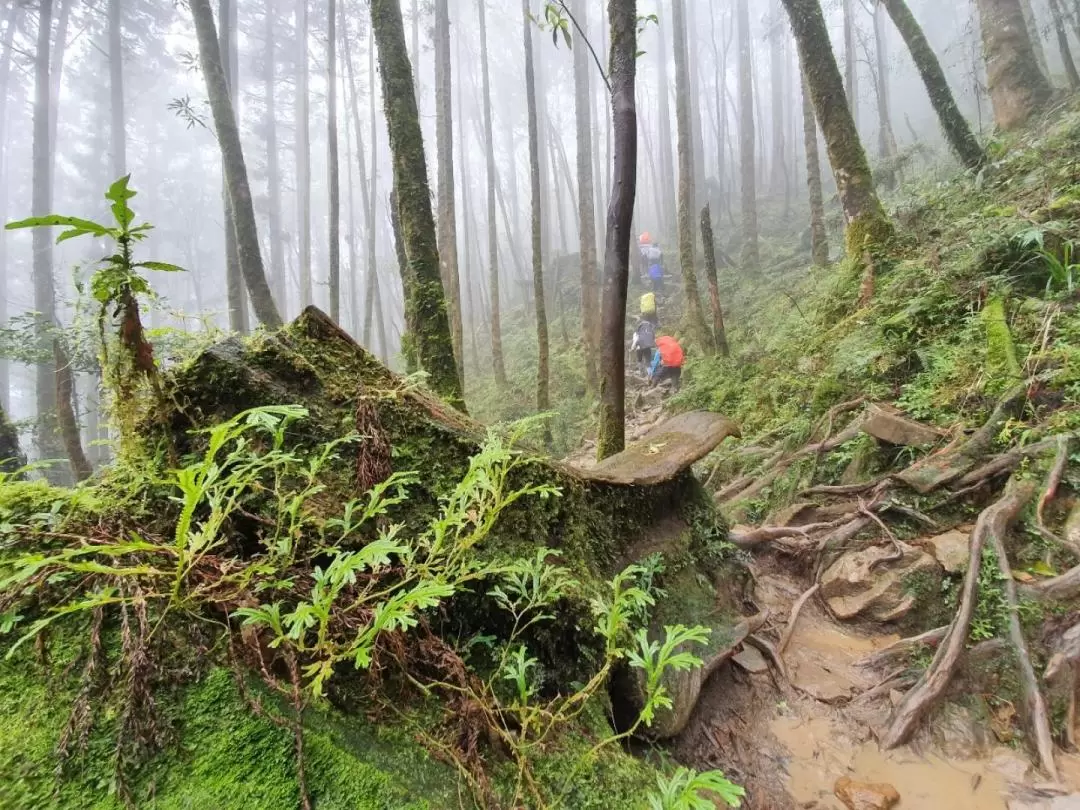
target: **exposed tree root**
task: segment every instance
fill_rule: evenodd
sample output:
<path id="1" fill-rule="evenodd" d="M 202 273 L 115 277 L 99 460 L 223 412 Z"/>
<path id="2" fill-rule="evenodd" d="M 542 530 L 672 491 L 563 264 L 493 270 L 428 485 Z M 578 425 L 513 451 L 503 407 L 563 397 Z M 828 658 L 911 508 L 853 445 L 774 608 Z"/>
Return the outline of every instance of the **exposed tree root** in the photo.
<path id="1" fill-rule="evenodd" d="M 991 533 L 991 538 L 1003 581 L 1003 588 L 1009 608 L 1009 637 L 1017 656 L 1026 711 L 1042 769 L 1054 780 L 1058 779 L 1053 754 L 1053 745 L 1045 700 L 1040 689 L 1020 622 L 1016 582 L 1013 578 L 1004 540 L 1004 530 Z"/>
<path id="2" fill-rule="evenodd" d="M 833 528 L 839 523 L 835 522 L 818 523 L 795 527 L 761 527 L 744 532 L 732 532 L 729 536 L 729 541 L 740 548 L 747 549 L 775 540 L 792 537 L 801 537 L 808 538 L 811 532 Z"/>
<path id="3" fill-rule="evenodd" d="M 1065 573 L 1039 582 L 1024 586 L 1021 592 L 1028 598 L 1045 601 L 1066 601 L 1080 597 L 1080 566 L 1076 566 Z"/>
<path id="4" fill-rule="evenodd" d="M 1057 450 L 1054 463 L 1048 475 L 1042 492 L 1037 502 L 1036 511 L 1036 529 L 1043 538 L 1055 543 L 1067 546 L 1075 554 L 1080 555 L 1080 549 L 1071 544 L 1071 539 L 1059 537 L 1049 530 L 1045 521 L 1045 510 L 1048 505 L 1055 497 L 1065 471 L 1068 461 L 1070 436 L 1066 435 L 1056 436 L 1057 444 Z"/>
<path id="5" fill-rule="evenodd" d="M 971 536 L 968 565 L 964 580 L 960 607 L 929 668 L 897 708 L 889 725 L 880 741 L 884 749 L 891 749 L 906 742 L 911 736 L 918 724 L 943 694 L 954 673 L 967 640 L 976 602 L 983 549 L 988 539 L 1004 535 L 1005 531 L 1034 493 L 1034 485 L 1014 479 L 1010 482 L 1001 498 L 981 512 Z"/>
<path id="6" fill-rule="evenodd" d="M 723 502 L 737 495 L 754 481 L 753 475 L 746 475 L 740 477 L 729 483 L 716 492 L 715 497 L 718 501 Z"/>
<path id="7" fill-rule="evenodd" d="M 789 644 L 794 631 L 801 611 L 805 604 L 820 588 L 820 584 L 816 583 L 808 589 L 793 603 L 788 622 L 777 646 L 777 655 L 781 657 Z"/>
<path id="8" fill-rule="evenodd" d="M 860 667 L 879 669 L 897 666 L 908 658 L 921 647 L 936 648 L 946 636 L 949 629 L 947 625 L 924 632 L 915 636 L 902 639 L 858 661 L 856 665 Z"/>
<path id="9" fill-rule="evenodd" d="M 955 484 L 959 487 L 966 487 L 1014 470 L 1024 459 L 1035 457 L 1056 446 L 1060 439 L 1069 439 L 1074 434 L 1061 434 L 1026 446 L 1014 449 L 994 457 L 979 467 L 962 476 Z"/>
<path id="10" fill-rule="evenodd" d="M 818 495 L 841 495 L 860 494 L 872 490 L 886 480 L 892 476 L 886 476 L 869 482 L 863 483 L 844 485 L 815 485 L 801 491 L 799 496 Z"/>

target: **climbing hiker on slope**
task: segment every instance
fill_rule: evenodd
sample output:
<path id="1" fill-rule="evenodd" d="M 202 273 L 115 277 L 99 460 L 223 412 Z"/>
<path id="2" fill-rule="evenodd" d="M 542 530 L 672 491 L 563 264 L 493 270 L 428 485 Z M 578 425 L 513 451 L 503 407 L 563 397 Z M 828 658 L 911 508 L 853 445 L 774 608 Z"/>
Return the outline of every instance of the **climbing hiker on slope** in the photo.
<path id="1" fill-rule="evenodd" d="M 649 377 L 653 385 L 659 385 L 667 381 L 671 381 L 673 390 L 677 392 L 680 388 L 682 367 L 685 357 L 682 347 L 674 337 L 666 336 L 656 337 L 656 349 L 649 371 Z"/>
<path id="2" fill-rule="evenodd" d="M 650 245 L 643 251 L 647 266 L 647 272 L 648 278 L 651 283 L 653 292 L 659 297 L 663 295 L 663 254 L 659 245 L 654 243 Z"/>
<path id="3" fill-rule="evenodd" d="M 658 319 L 655 293 L 647 292 L 640 297 L 640 319 L 650 321 L 654 327 L 659 325 Z"/>
<path id="4" fill-rule="evenodd" d="M 635 329 L 631 344 L 631 353 L 636 355 L 636 360 L 640 373 L 647 377 L 656 346 L 655 325 L 649 320 L 642 318 Z"/>

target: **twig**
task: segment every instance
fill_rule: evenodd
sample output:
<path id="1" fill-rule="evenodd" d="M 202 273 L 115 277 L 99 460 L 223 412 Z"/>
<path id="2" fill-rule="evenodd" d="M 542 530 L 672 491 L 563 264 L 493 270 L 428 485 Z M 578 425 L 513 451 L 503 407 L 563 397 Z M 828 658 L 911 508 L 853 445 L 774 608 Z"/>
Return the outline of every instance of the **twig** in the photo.
<path id="1" fill-rule="evenodd" d="M 965 576 L 960 607 L 929 668 L 897 708 L 889 725 L 880 741 L 883 748 L 887 750 L 905 743 L 911 736 L 919 722 L 930 710 L 947 688 L 966 644 L 978 596 L 978 587 L 983 549 L 988 538 L 1002 536 L 1020 511 L 1033 495 L 1034 487 L 1029 483 L 1012 479 L 1003 496 L 981 513 L 971 536 L 968 567 Z"/>
<path id="2" fill-rule="evenodd" d="M 856 662 L 856 666 L 868 668 L 881 668 L 910 655 L 914 650 L 924 646 L 934 648 L 946 637 L 949 627 L 943 626 L 925 632 L 915 636 L 902 639 Z"/>
<path id="3" fill-rule="evenodd" d="M 560 6 L 574 25 L 578 33 L 588 46 L 591 54 L 607 89 L 610 95 L 612 92 L 610 81 L 592 44 L 572 13 L 563 0 L 558 0 Z"/>
<path id="4" fill-rule="evenodd" d="M 1067 465 L 1069 452 L 1069 436 L 1062 435 L 1057 437 L 1057 451 L 1054 463 L 1047 477 L 1045 485 L 1036 505 L 1036 529 L 1044 538 L 1060 544 L 1068 544 L 1048 530 L 1045 521 L 1045 508 L 1055 497 Z M 1074 553 L 1080 553 L 1079 549 L 1071 548 Z"/>
<path id="5" fill-rule="evenodd" d="M 904 555 L 905 549 L 904 545 L 900 542 L 880 517 L 868 508 L 864 501 L 860 497 L 859 502 L 859 512 L 868 517 L 878 525 L 892 544 L 894 548 L 894 553 L 887 557 L 878 559 L 869 565 L 869 569 L 872 573 L 875 567 L 897 561 L 902 560 Z"/>
<path id="6" fill-rule="evenodd" d="M 931 518 L 927 515 L 913 508 L 895 501 L 890 501 L 882 505 L 882 510 L 896 512 L 900 514 L 922 523 L 930 528 L 934 530 L 940 530 L 941 526 L 938 522 Z"/>
<path id="7" fill-rule="evenodd" d="M 805 604 L 820 588 L 820 583 L 815 583 L 800 596 L 793 604 L 787 625 L 781 637 L 777 646 L 777 656 L 782 656 L 792 637 L 798 619 L 801 611 Z"/>

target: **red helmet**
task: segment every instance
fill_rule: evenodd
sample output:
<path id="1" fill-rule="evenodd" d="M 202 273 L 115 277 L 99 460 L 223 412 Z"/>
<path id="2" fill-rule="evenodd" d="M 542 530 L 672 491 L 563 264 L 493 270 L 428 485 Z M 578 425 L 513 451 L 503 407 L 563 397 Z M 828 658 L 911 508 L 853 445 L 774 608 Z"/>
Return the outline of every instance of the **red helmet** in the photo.
<path id="1" fill-rule="evenodd" d="M 643 232 L 639 237 L 639 244 L 645 245 L 646 244 L 651 244 L 652 240 L 650 232 Z"/>

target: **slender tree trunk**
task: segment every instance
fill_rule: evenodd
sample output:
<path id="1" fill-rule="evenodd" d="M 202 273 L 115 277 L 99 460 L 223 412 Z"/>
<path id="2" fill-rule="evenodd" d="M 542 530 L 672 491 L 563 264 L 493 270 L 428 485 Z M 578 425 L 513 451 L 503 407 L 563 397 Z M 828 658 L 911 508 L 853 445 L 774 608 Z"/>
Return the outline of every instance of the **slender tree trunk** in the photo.
<path id="1" fill-rule="evenodd" d="M 1020 9 L 1023 15 L 1025 26 L 1029 35 L 1037 64 L 1044 76 L 1049 77 L 1050 73 L 1039 27 L 1030 0 L 1019 0 Z"/>
<path id="2" fill-rule="evenodd" d="M 1027 122 L 1035 112 L 1045 106 L 1052 94 L 1049 82 L 1039 67 L 1019 0 L 977 0 L 988 84 L 996 125 L 1005 132 L 1018 128 Z"/>
<path id="3" fill-rule="evenodd" d="M 402 338 L 402 351 L 405 360 L 406 374 L 413 374 L 419 370 L 419 363 L 416 346 L 418 341 L 413 337 L 419 333 L 419 328 L 410 320 L 413 316 L 409 304 L 415 297 L 416 286 L 406 253 L 404 236 L 395 192 L 391 191 L 390 202 L 391 225 L 394 239 L 395 253 L 402 282 L 403 295 L 405 302 L 404 316 L 405 328 Z"/>
<path id="4" fill-rule="evenodd" d="M 330 313 L 332 320 L 340 324 L 341 283 L 340 278 L 340 187 L 337 108 L 337 15 L 336 0 L 328 0 L 327 57 L 328 84 L 327 95 L 328 119 L 328 154 L 329 216 L 329 279 Z"/>
<path id="5" fill-rule="evenodd" d="M 70 13 L 73 0 L 61 0 L 51 54 L 50 75 L 50 91 L 49 148 L 54 174 L 55 169 L 57 138 L 59 115 L 59 101 L 63 72 L 63 68 L 67 45 L 67 31 L 70 18 Z"/>
<path id="6" fill-rule="evenodd" d="M 127 174 L 126 163 L 126 142 L 123 73 L 121 0 L 109 0 L 108 13 L 109 64 L 110 74 L 110 144 L 112 179 L 117 179 Z"/>
<path id="7" fill-rule="evenodd" d="M 13 476 L 19 481 L 24 477 L 19 471 L 26 463 L 26 459 L 21 450 L 19 443 L 18 432 L 11 422 L 6 408 L 0 407 L 0 472 Z"/>
<path id="8" fill-rule="evenodd" d="M 826 266 L 829 262 L 829 250 L 825 219 L 822 179 L 818 143 L 818 133 L 817 122 L 809 87 L 804 76 L 802 80 L 802 102 L 805 150 L 807 169 L 807 180 L 810 208 L 811 247 L 813 263 L 818 266 Z"/>
<path id="9" fill-rule="evenodd" d="M 784 118 L 785 114 L 783 92 L 785 67 L 784 52 L 784 42 L 787 37 L 787 32 L 779 0 L 774 0 L 772 7 L 772 17 L 773 27 L 769 34 L 770 56 L 771 112 L 772 135 L 771 191 L 774 196 L 784 193 L 787 198 L 787 184 L 786 149 L 784 133 Z"/>
<path id="10" fill-rule="evenodd" d="M 361 279 L 368 281 L 364 296 L 364 309 L 357 308 L 354 314 L 356 321 L 356 334 L 361 337 L 362 345 L 371 350 L 371 332 L 373 301 L 370 278 L 374 271 L 374 260 L 376 224 L 373 212 L 377 190 L 375 180 L 374 162 L 370 184 L 367 168 L 356 78 L 349 37 L 345 35 L 342 40 L 344 57 L 349 87 L 349 102 L 353 120 L 357 149 L 356 156 L 360 190 L 360 198 L 365 225 L 366 271 L 361 275 L 358 264 L 352 268 L 354 289 L 358 300 Z M 369 41 L 369 120 L 373 154 L 373 159 L 377 157 L 375 101 L 374 39 Z"/>
<path id="11" fill-rule="evenodd" d="M 695 195 L 692 124 L 689 101 L 689 78 L 687 61 L 685 0 L 672 0 L 672 22 L 675 40 L 676 96 L 679 172 L 678 229 L 679 254 L 684 293 L 684 312 L 691 334 L 703 352 L 711 354 L 715 345 L 704 316 L 697 284 L 696 257 L 693 218 Z"/>
<path id="12" fill-rule="evenodd" d="M 486 161 L 488 254 L 490 297 L 490 317 L 493 369 L 496 385 L 500 388 L 506 388 L 507 382 L 502 345 L 500 306 L 498 231 L 496 219 L 496 190 L 498 179 L 495 157 L 486 21 L 486 0 L 477 0 L 477 11 L 481 44 L 481 57 L 485 157 Z"/>
<path id="13" fill-rule="evenodd" d="M 348 323 L 348 328 L 352 335 L 356 336 L 360 334 L 360 298 L 358 269 L 359 263 L 356 228 L 357 217 L 356 212 L 353 164 L 353 144 L 355 140 L 350 113 L 355 114 L 355 99 L 353 86 L 350 81 L 342 90 L 346 106 L 344 121 L 347 235 L 348 261 L 344 277 L 348 282 L 348 293 L 343 292 L 343 297 L 347 302 L 347 314 L 342 317 L 342 326 Z M 343 8 L 339 7 L 343 51 L 347 49 L 349 34 Z M 347 76 L 351 80 L 351 73 L 347 72 Z"/>
<path id="14" fill-rule="evenodd" d="M 222 163 L 222 194 L 224 217 L 227 304 L 230 330 L 243 334 L 249 331 L 243 279 L 240 268 L 235 218 L 226 178 L 226 169 Z M 235 47 L 235 32 L 232 24 L 236 0 L 219 0 L 219 23 L 218 42 L 230 97 L 236 98 L 237 89 L 236 80 L 232 70 Z"/>
<path id="15" fill-rule="evenodd" d="M 892 125 L 891 110 L 891 97 L 887 57 L 887 39 L 884 20 L 885 12 L 881 0 L 875 0 L 873 15 L 875 42 L 877 102 L 879 118 L 879 139 L 878 148 L 880 157 L 887 158 L 897 154 L 897 144 Z"/>
<path id="16" fill-rule="evenodd" d="M 598 392 L 599 382 L 597 365 L 600 337 L 600 298 L 596 249 L 595 196 L 593 170 L 590 72 L 594 69 L 587 48 L 580 40 L 574 50 L 575 105 L 577 152 L 577 180 L 583 340 L 587 390 L 594 394 Z M 581 26 L 580 39 L 588 36 L 586 3 L 581 0 L 575 0 L 575 10 L 578 22 Z"/>
<path id="17" fill-rule="evenodd" d="M 435 0 L 435 27 L 434 31 L 436 86 L 436 136 L 438 159 L 438 205 L 439 251 L 443 284 L 448 300 L 451 323 L 451 332 L 459 377 L 464 385 L 463 331 L 458 258 L 453 150 L 452 77 L 448 0 Z"/>
<path id="18" fill-rule="evenodd" d="M 457 373 L 444 294 L 439 271 L 439 258 L 427 176 L 427 167 L 419 121 L 412 73 L 408 58 L 399 0 L 371 0 L 372 26 L 379 54 L 380 71 L 394 173 L 394 184 L 412 290 L 406 289 L 406 314 L 416 329 L 413 344 L 420 367 L 428 373 L 433 389 L 455 405 L 463 407 L 462 386 Z"/>
<path id="19" fill-rule="evenodd" d="M 458 361 L 463 384 L 467 386 L 464 370 L 465 364 L 465 343 L 464 328 L 468 324 L 474 371 L 478 371 L 479 365 L 475 326 L 478 320 L 476 312 L 472 268 L 472 230 L 475 222 L 470 198 L 471 174 L 466 152 L 467 138 L 462 89 L 456 94 L 457 143 L 458 149 L 457 164 L 461 179 L 462 244 L 459 254 L 459 298 L 461 302 L 459 312 L 462 331 Z M 455 40 L 454 54 L 456 74 L 460 85 L 464 86 L 464 70 L 461 53 L 461 37 Z"/>
<path id="20" fill-rule="evenodd" d="M 418 78 L 421 73 L 421 60 L 420 39 L 419 35 L 421 10 L 419 4 L 419 0 L 412 0 L 411 11 L 411 23 L 412 53 L 414 80 L 414 91 L 419 98 L 419 83 Z"/>
<path id="21" fill-rule="evenodd" d="M 281 184 L 276 112 L 276 40 L 275 36 L 276 6 L 275 0 L 264 0 L 265 44 L 266 51 L 264 81 L 264 95 L 266 103 L 264 126 L 266 137 L 268 185 L 268 219 L 270 250 L 270 283 L 273 294 L 284 312 L 288 309 L 287 302 L 284 261 L 284 248 L 282 240 Z"/>
<path id="22" fill-rule="evenodd" d="M 713 333 L 717 351 L 724 357 L 728 357 L 730 353 L 725 330 L 719 287 L 715 255 L 715 244 L 710 208 L 707 204 L 701 211 L 701 232 L 704 254 L 704 264 L 710 292 L 710 307 L 713 318 Z"/>
<path id="23" fill-rule="evenodd" d="M 858 127 L 859 113 L 858 109 L 859 101 L 858 70 L 857 42 L 854 15 L 854 0 L 842 0 L 845 70 L 844 88 L 853 121 Z"/>
<path id="24" fill-rule="evenodd" d="M 1061 9 L 1057 0 L 1049 0 L 1049 5 L 1052 16 L 1061 57 L 1069 83 L 1070 89 L 1075 90 L 1080 89 L 1080 76 L 1073 58 Z"/>
<path id="25" fill-rule="evenodd" d="M 843 82 L 830 45 L 828 32 L 819 0 L 782 0 L 787 10 L 799 51 L 802 69 L 810 88 L 816 114 L 824 135 L 841 205 L 847 222 L 846 241 L 848 256 L 864 258 L 866 273 L 861 297 L 865 300 L 872 291 L 874 266 L 877 257 L 892 237 L 893 230 L 877 195 L 866 156 L 844 93 Z"/>
<path id="26" fill-rule="evenodd" d="M 75 391 L 74 376 L 69 358 L 61 347 L 59 339 L 54 339 L 53 344 L 56 379 L 57 416 L 66 454 L 69 461 L 72 474 L 76 481 L 84 481 L 92 475 L 93 468 L 83 448 L 80 430 L 75 403 Z"/>
<path id="27" fill-rule="evenodd" d="M 308 0 L 297 0 L 296 13 L 296 96 L 295 100 L 296 150 L 296 176 L 298 200 L 297 205 L 298 223 L 301 308 L 309 306 L 313 300 L 311 205 L 310 147 L 308 51 Z"/>
<path id="28" fill-rule="evenodd" d="M 658 26 L 657 36 L 659 41 L 658 56 L 658 107 L 659 117 L 658 136 L 660 147 L 660 170 L 664 204 L 660 224 L 665 238 L 676 231 L 675 223 L 677 207 L 676 196 L 676 175 L 673 158 L 670 94 L 668 35 L 666 31 L 671 30 L 671 26 Z"/>
<path id="29" fill-rule="evenodd" d="M 268 284 L 262 261 L 252 198 L 242 146 L 229 92 L 209 0 L 190 0 L 199 46 L 201 67 L 205 80 L 217 137 L 223 156 L 227 184 L 235 218 L 235 226 L 241 271 L 257 318 L 265 327 L 276 328 L 283 323 Z"/>
<path id="30" fill-rule="evenodd" d="M 741 262 L 744 268 L 756 269 L 760 263 L 756 187 L 754 104 L 750 26 L 749 21 L 748 0 L 736 0 L 736 9 L 739 47 L 739 65 L 738 69 L 739 97 L 741 212 L 742 239 Z"/>
<path id="31" fill-rule="evenodd" d="M 906 44 L 926 87 L 929 96 L 947 140 L 962 163 L 969 168 L 977 168 L 984 161 L 984 153 L 967 122 L 958 108 L 941 65 L 905 0 L 881 0 Z"/>
<path id="32" fill-rule="evenodd" d="M 52 189 L 50 145 L 50 38 L 52 27 L 52 0 L 40 0 L 37 43 L 35 57 L 35 101 L 33 115 L 33 141 L 32 150 L 33 180 L 31 208 L 33 216 L 44 216 L 52 213 Z M 34 228 L 32 236 L 33 250 L 34 305 L 38 315 L 36 326 L 38 350 L 47 357 L 51 346 L 50 330 L 56 325 L 52 238 L 49 228 Z M 55 362 L 50 359 L 36 365 L 36 443 L 40 460 L 58 458 L 61 451 L 57 429 L 55 374 Z"/>
<path id="33" fill-rule="evenodd" d="M 698 211 L 705 200 L 705 183 L 706 179 L 704 141 L 702 127 L 700 77 L 700 65 L 698 28 L 696 0 L 686 0 L 685 13 L 687 23 L 682 37 L 687 56 L 690 94 L 689 101 L 691 122 L 694 190 L 693 211 Z"/>
<path id="34" fill-rule="evenodd" d="M 638 143 L 635 93 L 637 50 L 637 12 L 635 0 L 608 0 L 611 31 L 610 74 L 614 143 L 614 185 L 608 208 L 603 286 L 598 457 L 603 459 L 623 450 L 625 446 L 625 323 L 633 215 L 636 193 L 637 147 Z"/>
<path id="35" fill-rule="evenodd" d="M 533 24 L 530 16 L 528 0 L 522 0 L 523 39 L 525 54 L 525 72 L 530 165 L 532 266 L 534 307 L 537 331 L 538 350 L 537 407 L 542 414 L 550 408 L 549 391 L 549 343 L 545 301 L 542 248 L 542 212 L 539 131 L 533 49 Z M 545 445 L 551 445 L 550 430 L 545 427 Z"/>
<path id="36" fill-rule="evenodd" d="M 7 221 L 7 198 L 9 182 L 7 168 L 7 141 L 6 134 L 8 89 L 10 74 L 12 49 L 19 5 L 15 0 L 11 0 L 5 16 L 5 26 L 3 39 L 0 43 L 0 221 Z M 0 231 L 0 323 L 7 323 L 8 312 L 7 235 Z M 3 417 L 10 409 L 10 368 L 7 358 L 0 358 L 0 418 L 0 426 L 4 425 Z"/>
<path id="37" fill-rule="evenodd" d="M 372 330 L 379 290 L 376 246 L 377 240 L 377 225 L 375 214 L 377 203 L 377 189 L 378 141 L 376 125 L 376 109 L 374 88 L 376 84 L 375 47 L 369 47 L 369 122 L 370 126 L 369 139 L 371 143 L 371 175 L 369 184 L 369 193 L 365 213 L 368 232 L 366 260 L 366 270 L 365 305 L 363 339 L 366 346 L 371 348 L 373 339 Z M 369 44 L 374 46 L 375 40 Z"/>

